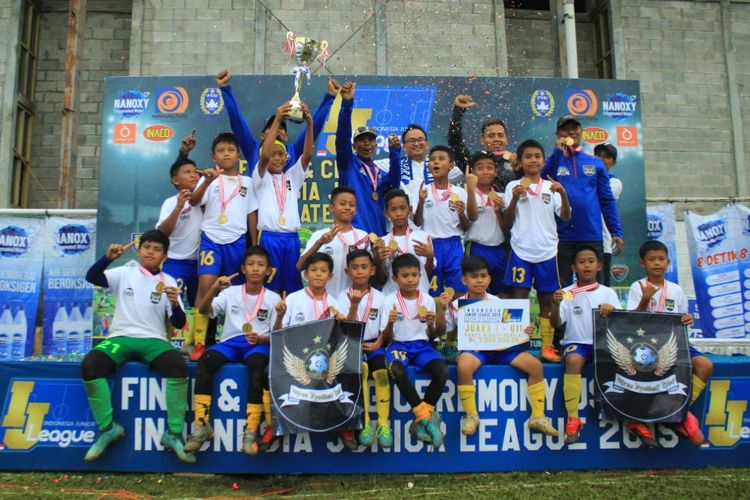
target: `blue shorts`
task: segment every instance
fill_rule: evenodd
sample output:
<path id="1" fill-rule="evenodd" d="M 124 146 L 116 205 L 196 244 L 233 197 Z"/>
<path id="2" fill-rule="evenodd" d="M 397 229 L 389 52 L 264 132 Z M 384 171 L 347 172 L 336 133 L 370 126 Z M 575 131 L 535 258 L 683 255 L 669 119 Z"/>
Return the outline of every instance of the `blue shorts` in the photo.
<path id="1" fill-rule="evenodd" d="M 195 299 L 198 285 L 197 270 L 198 260 L 180 260 L 167 258 L 163 264 L 162 268 L 163 272 L 173 277 L 177 283 L 186 306 L 191 307 L 195 305 Z"/>
<path id="2" fill-rule="evenodd" d="M 362 360 L 365 361 L 369 361 L 378 356 L 386 356 L 386 352 L 385 348 L 381 347 L 377 349 L 369 353 L 370 354 L 363 353 Z"/>
<path id="3" fill-rule="evenodd" d="M 537 292 L 553 292 L 560 289 L 556 258 L 552 258 L 546 261 L 535 263 L 530 263 L 518 257 L 512 250 L 507 267 L 505 275 L 504 282 L 507 286 L 515 288 L 531 288 L 533 286 Z"/>
<path id="4" fill-rule="evenodd" d="M 268 357 L 270 352 L 270 348 L 269 344 L 249 344 L 243 335 L 239 335 L 218 343 L 207 349 L 216 351 L 227 357 L 229 362 L 239 362 L 243 361 L 253 354 L 261 354 Z"/>
<path id="5" fill-rule="evenodd" d="M 524 342 L 526 343 L 506 349 L 497 351 L 461 351 L 459 355 L 466 353 L 472 355 L 478 359 L 482 365 L 488 364 L 503 365 L 510 365 L 511 363 L 516 357 L 529 349 L 529 342 Z"/>
<path id="6" fill-rule="evenodd" d="M 459 236 L 455 236 L 448 238 L 433 238 L 432 241 L 436 263 L 433 274 L 433 281 L 430 282 L 430 296 L 439 297 L 445 287 L 450 287 L 459 292 L 464 292 L 468 289 L 461 281 L 462 276 L 461 261 L 463 258 L 463 248 L 461 244 L 461 240 Z"/>
<path id="7" fill-rule="evenodd" d="M 584 357 L 587 363 L 593 361 L 593 346 L 588 344 L 582 344 L 570 343 L 562 347 L 563 351 L 563 358 L 564 358 L 571 354 L 577 354 Z"/>
<path id="8" fill-rule="evenodd" d="M 489 288 L 489 293 L 493 295 L 497 295 L 502 292 L 510 292 L 509 288 L 504 282 L 504 278 L 507 266 L 507 256 L 503 245 L 493 246 L 489 246 L 474 242 L 468 242 L 466 248 L 466 254 L 472 256 L 476 256 L 484 258 L 488 262 L 491 281 Z"/>
<path id="9" fill-rule="evenodd" d="M 198 269 L 198 276 L 202 275 L 229 276 L 235 273 L 240 273 L 232 281 L 233 284 L 241 284 L 245 282 L 244 276 L 241 274 L 240 270 L 246 250 L 246 235 L 243 235 L 232 243 L 222 244 L 213 242 L 205 233 L 201 233 L 200 252 L 200 261 Z"/>
<path id="10" fill-rule="evenodd" d="M 424 340 L 415 340 L 417 341 L 397 342 L 393 342 L 386 348 L 386 361 L 388 365 L 396 361 L 401 363 L 406 367 L 413 364 L 422 370 L 426 364 L 436 359 L 443 359 L 442 356 L 432 344 L 431 342 Z"/>
<path id="11" fill-rule="evenodd" d="M 692 345 L 688 344 L 689 350 L 689 354 L 691 358 L 700 356 L 704 356 L 704 353 L 694 348 Z"/>
<path id="12" fill-rule="evenodd" d="M 285 290 L 288 294 L 302 289 L 302 282 L 300 273 L 296 268 L 297 261 L 299 260 L 301 247 L 298 232 L 289 233 L 273 232 L 263 230 L 260 236 L 260 245 L 269 253 L 271 270 L 266 282 L 269 289 L 280 294 Z"/>

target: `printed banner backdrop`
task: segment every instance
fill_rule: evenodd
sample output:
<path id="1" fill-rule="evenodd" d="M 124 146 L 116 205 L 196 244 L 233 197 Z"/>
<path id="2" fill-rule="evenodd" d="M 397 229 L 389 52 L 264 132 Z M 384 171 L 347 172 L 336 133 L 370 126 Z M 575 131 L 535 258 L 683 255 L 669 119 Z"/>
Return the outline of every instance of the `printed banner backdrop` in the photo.
<path id="1" fill-rule="evenodd" d="M 627 286 L 634 280 L 628 270 L 638 269 L 637 248 L 646 236 L 645 196 L 639 86 L 638 81 L 528 78 L 338 76 L 340 83 L 350 78 L 358 84 L 353 115 L 353 127 L 367 124 L 378 129 L 378 158 L 385 157 L 386 135 L 402 130 L 409 123 L 421 124 L 428 131 L 431 145 L 444 144 L 455 95 L 471 93 L 477 105 L 464 116 L 464 136 L 470 151 L 479 149 L 480 123 L 490 117 L 501 117 L 508 126 L 511 151 L 527 138 L 540 140 L 550 155 L 554 140 L 555 123 L 559 116 L 570 113 L 578 116 L 583 126 L 584 147 L 591 154 L 596 143 L 611 142 L 619 149 L 618 163 L 613 172 L 625 185 L 618 204 L 626 239 L 625 253 L 612 262 L 616 267 L 615 285 Z M 98 248 L 105 248 L 111 242 L 128 242 L 131 237 L 155 226 L 162 201 L 175 193 L 167 171 L 177 155 L 181 138 L 196 129 L 197 145 L 190 155 L 201 167 L 211 166 L 210 143 L 216 133 L 230 129 L 227 113 L 213 75 L 169 77 L 110 77 L 105 81 L 98 220 Z M 316 144 L 310 177 L 301 191 L 302 245 L 312 232 L 331 223 L 328 194 L 337 181 L 334 139 L 341 100 L 337 98 Z M 292 95 L 293 76 L 234 76 L 231 81 L 239 106 L 256 138 L 268 116 Z M 303 99 L 315 110 L 326 91 L 326 78 L 316 77 L 301 92 Z M 303 127 L 289 124 L 290 140 L 297 138 Z"/>
<path id="2" fill-rule="evenodd" d="M 750 247 L 750 221 L 747 207 L 736 205 L 727 205 L 716 213 L 703 216 L 689 211 L 685 211 L 685 218 L 692 272 L 698 306 L 701 314 L 701 323 L 703 338 L 750 338 L 750 262 L 747 251 Z"/>
<path id="3" fill-rule="evenodd" d="M 361 398 L 361 348 L 364 324 L 357 322 L 340 322 L 331 318 L 286 328 L 275 332 L 271 335 L 270 384 L 274 430 L 275 436 L 301 432 L 322 432 L 360 429 L 363 406 Z"/>
<path id="4" fill-rule="evenodd" d="M 31 355 L 33 351 L 35 332 L 35 321 L 39 304 L 44 246 L 43 242 L 45 218 L 2 216 L 0 222 L 0 360 L 18 359 Z"/>
<path id="5" fill-rule="evenodd" d="M 670 264 L 668 270 L 665 274 L 666 279 L 675 283 L 679 283 L 678 276 L 676 239 L 676 221 L 674 204 L 670 203 L 665 203 L 652 206 L 647 206 L 647 238 L 651 240 L 657 240 L 665 244 L 668 249 L 670 260 Z"/>
<path id="6" fill-rule="evenodd" d="M 86 463 L 82 457 L 95 438 L 95 425 L 88 408 L 77 362 L 0 362 L 0 470 L 115 471 L 263 474 L 274 473 L 436 473 L 536 470 L 728 467 L 750 467 L 750 429 L 748 425 L 750 393 L 750 363 L 747 357 L 715 357 L 715 371 L 707 388 L 691 409 L 702 423 L 708 444 L 697 448 L 660 423 L 654 432 L 662 448 L 652 449 L 642 445 L 618 420 L 597 420 L 593 407 L 593 366 L 584 369 L 581 415 L 585 422 L 580 442 L 566 447 L 562 436 L 555 438 L 528 431 L 529 410 L 525 378 L 509 366 L 486 366 L 477 371 L 477 406 L 483 423 L 475 436 L 463 436 L 460 431 L 462 411 L 456 391 L 456 369 L 452 365 L 445 392 L 437 406 L 447 431 L 444 447 L 435 453 L 407 433 L 414 415 L 394 386 L 390 420 L 395 439 L 391 449 L 370 448 L 351 453 L 333 433 L 288 435 L 280 439 L 269 452 L 253 458 L 241 454 L 241 437 L 245 419 L 247 369 L 240 364 L 227 364 L 217 372 L 211 414 L 215 437 L 197 456 L 197 464 L 181 464 L 172 452 L 163 451 L 158 439 L 166 428 L 165 382 L 140 363 L 126 363 L 112 380 L 112 397 L 115 419 L 125 427 L 127 434 L 96 463 Z M 562 434 L 566 421 L 562 393 L 563 368 L 560 364 L 545 366 L 548 399 L 547 413 Z M 425 390 L 429 380 L 409 369 L 420 392 Z M 191 378 L 195 375 L 195 363 L 189 363 Z M 369 406 L 375 419 L 375 401 Z M 188 422 L 192 422 L 192 411 L 187 414 Z"/>
<path id="7" fill-rule="evenodd" d="M 593 311 L 595 334 L 595 375 L 597 399 L 608 416 L 620 420 L 632 420 L 644 422 L 683 422 L 686 414 L 691 393 L 692 373 L 686 327 L 681 324 L 681 315 L 615 311 L 609 317 L 602 317 L 597 311 Z"/>
<path id="8" fill-rule="evenodd" d="M 75 219 L 60 217 L 49 217 L 46 222 L 44 245 L 44 279 L 43 354 L 62 355 L 87 352 L 91 349 L 92 341 L 93 313 L 92 302 L 93 288 L 85 279 L 86 272 L 96 259 L 94 246 L 96 230 L 96 219 Z"/>

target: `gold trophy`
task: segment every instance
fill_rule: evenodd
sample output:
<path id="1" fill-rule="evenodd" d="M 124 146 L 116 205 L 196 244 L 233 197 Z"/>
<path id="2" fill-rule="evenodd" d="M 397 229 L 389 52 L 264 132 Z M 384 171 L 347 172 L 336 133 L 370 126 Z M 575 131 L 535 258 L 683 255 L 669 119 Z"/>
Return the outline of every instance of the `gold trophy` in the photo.
<path id="1" fill-rule="evenodd" d="M 287 42 L 292 47 L 292 53 L 297 64 L 291 71 L 295 76 L 295 92 L 290 101 L 292 109 L 287 118 L 296 123 L 302 123 L 304 119 L 301 103 L 300 94 L 303 78 L 307 79 L 309 84 L 310 78 L 310 69 L 308 64 L 318 59 L 319 56 L 325 52 L 328 46 L 328 42 L 324 40 L 320 42 L 311 38 L 296 36 L 291 32 L 287 32 Z"/>

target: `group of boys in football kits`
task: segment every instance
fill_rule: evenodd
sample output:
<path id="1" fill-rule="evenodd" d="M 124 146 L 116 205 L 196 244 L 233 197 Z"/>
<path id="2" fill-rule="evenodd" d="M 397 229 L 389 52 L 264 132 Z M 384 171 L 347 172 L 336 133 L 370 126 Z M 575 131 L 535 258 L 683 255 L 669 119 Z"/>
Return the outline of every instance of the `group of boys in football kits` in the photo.
<path id="1" fill-rule="evenodd" d="M 242 450 L 247 456 L 263 453 L 274 443 L 268 373 L 270 337 L 278 330 L 327 318 L 363 323 L 362 366 L 363 420 L 360 432 L 340 431 L 338 436 L 350 450 L 375 442 L 386 449 L 394 444 L 390 422 L 391 383 L 395 384 L 415 415 L 409 432 L 438 450 L 446 437 L 437 407 L 450 373 L 434 341 L 458 326 L 459 298 L 492 302 L 506 298 L 527 299 L 533 287 L 540 305 L 541 356 L 531 355 L 528 342 L 503 350 L 460 352 L 457 359 L 457 390 L 464 412 L 460 433 L 474 435 L 479 426 L 474 375 L 483 365 L 510 365 L 526 375 L 530 406 L 529 429 L 575 443 L 584 427 L 578 415 L 584 366 L 593 360 L 593 323 L 591 314 L 574 314 L 574 309 L 597 310 L 603 317 L 622 307 L 615 292 L 601 282 L 604 232 L 608 249 L 622 250 L 623 238 L 612 187 L 621 185 L 609 172 L 618 155 L 614 146 L 598 147 L 594 157 L 582 150 L 580 122 L 569 114 L 558 119 L 553 152 L 548 156 L 537 140 L 524 140 L 510 153 L 505 123 L 495 118 L 482 123 L 481 151 L 470 154 L 461 137 L 462 116 L 475 105 L 469 96 L 456 97 L 447 145 L 430 146 L 424 128 L 410 124 L 401 135 L 388 136 L 388 158 L 376 160 L 378 131 L 365 125 L 351 130 L 356 83 L 329 81 L 327 93 L 314 113 L 303 103 L 304 131 L 293 144 L 286 133 L 290 103 L 281 103 L 256 141 L 235 100 L 228 70 L 216 75 L 233 129 L 215 136 L 211 145 L 213 167 L 201 169 L 188 156 L 196 141 L 194 132 L 185 139 L 169 176 L 178 193 L 164 201 L 156 226 L 139 237 L 136 265 L 107 268 L 135 244 L 112 244 L 87 273 L 88 282 L 112 290 L 117 303 L 109 335 L 84 357 L 81 367 L 86 393 L 99 433 L 84 459 L 94 462 L 125 430 L 114 418 L 108 379 L 127 360 L 141 360 L 166 378 L 167 428 L 160 443 L 190 464 L 213 436 L 211 423 L 212 393 L 217 372 L 225 363 L 242 363 L 247 367 L 248 383 Z M 308 174 L 315 141 L 337 97 L 341 99 L 335 142 L 339 182 L 329 195 L 332 224 L 313 233 L 302 248 L 298 199 Z M 627 310 L 679 313 L 685 326 L 693 324 L 680 286 L 664 279 L 670 260 L 665 245 L 651 240 L 640 247 L 640 260 L 647 277 L 632 284 L 627 301 Z M 170 344 L 168 330 L 184 328 L 186 321 L 184 298 L 195 310 L 191 357 L 198 362 L 193 399 L 194 421 L 186 434 L 188 375 L 186 358 Z M 563 393 L 567 418 L 564 429 L 557 429 L 545 414 L 545 385 L 542 361 L 564 363 Z M 712 363 L 691 347 L 694 402 L 712 373 Z M 697 446 L 704 441 L 697 418 L 691 414 L 674 428 Z M 658 446 L 651 427 L 641 422 L 627 422 L 627 428 L 649 446 Z M 412 365 L 430 379 L 422 395 L 408 375 Z M 223 318 L 223 333 L 216 343 L 210 334 L 218 318 Z M 370 385 L 374 386 L 377 420 L 370 421 Z M 563 332 L 560 356 L 553 343 L 556 328 Z M 241 154 L 248 161 L 248 176 L 238 173 Z M 530 325 L 524 331 L 530 337 L 535 331 Z"/>

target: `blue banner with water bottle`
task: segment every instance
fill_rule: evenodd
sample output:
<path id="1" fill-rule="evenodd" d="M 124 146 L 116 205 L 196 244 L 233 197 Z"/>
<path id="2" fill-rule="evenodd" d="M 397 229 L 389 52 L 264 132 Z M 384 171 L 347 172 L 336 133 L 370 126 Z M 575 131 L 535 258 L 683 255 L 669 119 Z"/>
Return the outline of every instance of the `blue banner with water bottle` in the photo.
<path id="1" fill-rule="evenodd" d="M 667 246 L 670 260 L 669 268 L 665 274 L 666 279 L 675 283 L 679 283 L 677 263 L 676 228 L 676 221 L 674 204 L 670 203 L 666 203 L 647 207 L 647 238 L 650 240 L 658 240 Z"/>
<path id="2" fill-rule="evenodd" d="M 685 212 L 685 218 L 692 271 L 698 305 L 700 311 L 703 337 L 712 338 L 737 339 L 750 338 L 750 209 L 741 205 L 727 205 L 716 213 L 703 216 L 692 212 Z"/>
<path id="3" fill-rule="evenodd" d="M 51 217 L 47 219 L 44 240 L 44 304 L 43 327 L 43 354 L 61 356 L 88 352 L 92 346 L 93 313 L 92 309 L 93 287 L 85 279 L 86 272 L 95 260 L 96 218 L 74 219 L 62 217 Z"/>
<path id="4" fill-rule="evenodd" d="M 35 321 L 39 300 L 43 258 L 44 218 L 5 216 L 0 219 L 0 360 L 20 359 L 30 355 L 33 351 L 35 327 Z"/>

